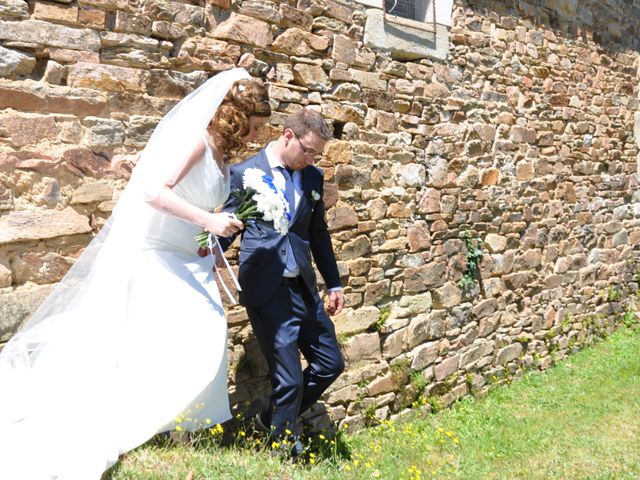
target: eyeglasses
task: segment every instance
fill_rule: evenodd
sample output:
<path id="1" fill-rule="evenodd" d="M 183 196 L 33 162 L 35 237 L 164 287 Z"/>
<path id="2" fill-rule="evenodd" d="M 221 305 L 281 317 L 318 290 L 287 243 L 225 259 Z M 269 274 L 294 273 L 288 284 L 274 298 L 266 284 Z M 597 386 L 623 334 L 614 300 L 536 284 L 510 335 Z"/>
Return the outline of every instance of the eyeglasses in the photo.
<path id="1" fill-rule="evenodd" d="M 314 150 L 309 147 L 308 147 L 303 144 L 302 143 L 298 137 L 294 135 L 294 136 L 303 152 L 303 154 L 309 157 L 313 158 L 317 158 L 320 154 L 318 153 Z"/>

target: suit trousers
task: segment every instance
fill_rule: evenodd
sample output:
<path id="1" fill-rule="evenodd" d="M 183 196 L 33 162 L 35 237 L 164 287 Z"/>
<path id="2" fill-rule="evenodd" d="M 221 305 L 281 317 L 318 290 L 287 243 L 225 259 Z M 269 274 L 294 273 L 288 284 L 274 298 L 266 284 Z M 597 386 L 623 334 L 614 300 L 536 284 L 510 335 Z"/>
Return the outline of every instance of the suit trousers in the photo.
<path id="1" fill-rule="evenodd" d="M 270 402 L 271 426 L 275 437 L 288 435 L 287 430 L 293 432 L 298 415 L 313 405 L 327 388 L 344 371 L 344 364 L 336 337 L 333 323 L 326 313 L 322 301 L 315 301 L 299 276 L 297 281 L 293 279 L 284 279 L 271 300 L 262 306 L 246 306 L 248 315 L 262 352 L 269 366 L 272 389 Z M 300 358 L 300 351 L 309 365 L 303 371 Z"/>

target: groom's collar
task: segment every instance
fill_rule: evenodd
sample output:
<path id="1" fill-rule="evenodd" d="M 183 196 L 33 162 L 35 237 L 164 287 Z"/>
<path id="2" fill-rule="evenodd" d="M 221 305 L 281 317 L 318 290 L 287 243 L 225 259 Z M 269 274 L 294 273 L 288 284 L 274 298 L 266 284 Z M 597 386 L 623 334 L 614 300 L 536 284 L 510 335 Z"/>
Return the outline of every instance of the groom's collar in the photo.
<path id="1" fill-rule="evenodd" d="M 272 170 L 283 166 L 279 159 L 276 155 L 274 147 L 275 147 L 275 142 L 270 142 L 264 149 L 268 164 Z"/>
<path id="2" fill-rule="evenodd" d="M 275 142 L 270 142 L 264 149 L 264 151 L 267 161 L 269 167 L 272 171 L 276 170 L 281 167 L 286 168 L 283 163 L 281 163 L 275 151 Z M 293 176 L 302 175 L 302 171 L 293 170 L 292 173 Z"/>

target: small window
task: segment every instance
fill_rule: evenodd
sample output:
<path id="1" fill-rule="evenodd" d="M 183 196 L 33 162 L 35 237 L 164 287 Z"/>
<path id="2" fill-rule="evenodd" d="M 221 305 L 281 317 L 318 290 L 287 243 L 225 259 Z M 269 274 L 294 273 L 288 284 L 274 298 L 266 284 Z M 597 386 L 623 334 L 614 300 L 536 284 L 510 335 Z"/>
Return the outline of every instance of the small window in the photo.
<path id="1" fill-rule="evenodd" d="M 433 0 L 384 0 L 385 22 L 415 28 L 432 32 L 436 32 L 436 2 Z"/>
<path id="2" fill-rule="evenodd" d="M 408 19 L 417 20 L 416 13 L 415 0 L 385 0 L 385 10 L 387 14 L 397 16 Z"/>
<path id="3" fill-rule="evenodd" d="M 449 29 L 452 25 L 453 0 L 354 0 L 366 6 L 367 21 L 365 25 L 364 40 L 365 45 L 371 48 L 388 50 L 391 54 L 392 58 L 402 60 L 412 60 L 422 58 L 446 59 L 449 51 Z"/>

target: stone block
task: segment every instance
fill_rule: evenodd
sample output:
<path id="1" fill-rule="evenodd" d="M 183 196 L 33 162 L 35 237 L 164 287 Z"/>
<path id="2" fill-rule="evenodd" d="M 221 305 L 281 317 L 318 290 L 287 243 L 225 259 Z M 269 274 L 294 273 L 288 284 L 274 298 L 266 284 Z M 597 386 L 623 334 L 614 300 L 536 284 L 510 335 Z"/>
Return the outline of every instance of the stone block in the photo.
<path id="1" fill-rule="evenodd" d="M 393 313 L 394 317 L 403 318 L 411 318 L 417 315 L 428 313 L 431 309 L 432 305 L 432 300 L 430 292 L 426 292 L 418 295 L 403 295 L 400 299 L 397 308 L 394 308 Z"/>
<path id="2" fill-rule="evenodd" d="M 410 163 L 406 164 L 394 164 L 392 167 L 392 172 L 396 179 L 397 184 L 404 187 L 423 187 L 426 181 L 426 170 L 423 165 L 415 163 Z"/>
<path id="3" fill-rule="evenodd" d="M 407 236 L 409 247 L 411 252 L 415 252 L 423 250 L 430 248 L 431 242 L 430 233 L 427 224 L 419 225 L 414 225 L 407 228 Z"/>
<path id="4" fill-rule="evenodd" d="M 233 41 L 243 44 L 247 44 L 263 48 L 269 46 L 273 41 L 273 35 L 269 24 L 260 20 L 240 14 L 234 14 L 228 19 L 217 26 L 213 32 L 214 38 Z M 273 48 L 277 47 L 274 43 Z"/>
<path id="5" fill-rule="evenodd" d="M 395 202 L 388 206 L 386 214 L 387 218 L 408 218 L 412 216 L 412 212 L 407 204 L 403 202 Z"/>
<path id="6" fill-rule="evenodd" d="M 100 42 L 98 33 L 92 30 L 84 29 L 72 28 L 43 21 L 30 19 L 17 22 L 0 21 L 0 40 L 7 42 L 31 43 L 40 45 L 67 48 L 75 50 L 86 50 L 96 52 L 100 49 Z"/>
<path id="7" fill-rule="evenodd" d="M 91 150 L 84 148 L 73 148 L 63 152 L 63 163 L 67 169 L 76 175 L 82 177 L 87 176 L 100 177 L 110 170 L 110 163 L 102 157 L 93 153 Z"/>
<path id="8" fill-rule="evenodd" d="M 430 314 L 420 314 L 414 317 L 409 323 L 407 337 L 407 344 L 409 348 L 412 348 L 423 343 L 427 340 L 432 340 L 440 338 L 445 335 L 446 329 L 443 314 L 433 312 Z"/>
<path id="9" fill-rule="evenodd" d="M 342 312 L 334 317 L 333 318 L 337 334 L 350 334 L 359 333 L 367 330 L 378 320 L 380 312 L 378 308 L 373 306 L 366 306 L 355 310 L 346 309 Z"/>
<path id="10" fill-rule="evenodd" d="M 512 126 L 511 132 L 510 141 L 517 143 L 528 143 L 532 144 L 536 142 L 537 136 L 536 130 L 529 128 L 518 126 Z"/>
<path id="11" fill-rule="evenodd" d="M 86 27 L 98 29 L 104 29 L 106 24 L 106 12 L 98 9 L 85 8 L 81 8 L 78 12 L 78 23 Z"/>
<path id="12" fill-rule="evenodd" d="M 503 348 L 497 351 L 496 358 L 495 364 L 499 365 L 503 365 L 517 358 L 522 352 L 523 348 L 521 343 L 514 343 Z"/>
<path id="13" fill-rule="evenodd" d="M 279 7 L 281 18 L 280 26 L 287 28 L 299 28 L 306 31 L 310 31 L 313 21 L 313 16 L 306 12 L 293 7 L 285 3 L 281 3 Z"/>
<path id="14" fill-rule="evenodd" d="M 10 287 L 13 282 L 13 276 L 11 268 L 8 260 L 4 255 L 0 255 L 0 288 Z"/>
<path id="15" fill-rule="evenodd" d="M 355 210 L 352 206 L 345 204 L 339 204 L 331 208 L 327 213 L 327 222 L 328 226 L 331 231 L 339 230 L 344 228 L 355 227 L 358 225 L 358 216 Z"/>
<path id="16" fill-rule="evenodd" d="M 378 333 L 365 333 L 359 334 L 349 339 L 344 350 L 344 354 L 346 362 L 350 366 L 361 364 L 369 362 L 374 362 L 382 360 L 382 356 L 380 346 L 380 338 Z"/>
<path id="17" fill-rule="evenodd" d="M 113 149 L 123 144 L 125 139 L 124 126 L 121 121 L 108 119 L 97 117 L 86 117 L 83 122 L 87 130 L 82 143 L 91 147 L 96 147 Z"/>
<path id="18" fill-rule="evenodd" d="M 0 290 L 0 342 L 8 341 L 13 334 L 24 323 L 51 292 L 52 286 L 47 285 L 27 288 Z"/>
<path id="19" fill-rule="evenodd" d="M 14 77 L 24 75 L 30 75 L 34 68 L 35 68 L 36 60 L 34 56 L 30 54 L 7 48 L 0 46 L 0 76 L 5 77 Z"/>
<path id="20" fill-rule="evenodd" d="M 436 381 L 441 381 L 445 379 L 449 376 L 457 371 L 460 359 L 458 354 L 453 356 L 445 359 L 437 365 L 436 365 L 434 369 L 434 373 Z"/>
<path id="21" fill-rule="evenodd" d="M 48 83 L 57 85 L 61 84 L 66 77 L 67 71 L 66 67 L 52 60 L 48 60 L 46 65 L 42 80 Z"/>
<path id="22" fill-rule="evenodd" d="M 114 185 L 111 181 L 103 179 L 99 180 L 87 179 L 83 184 L 74 191 L 71 201 L 71 205 L 93 203 L 113 200 Z"/>
<path id="23" fill-rule="evenodd" d="M 374 305 L 378 303 L 387 297 L 390 293 L 390 287 L 391 281 L 387 279 L 378 282 L 368 283 L 365 288 L 364 301 L 365 305 Z"/>
<path id="24" fill-rule="evenodd" d="M 335 391 L 328 395 L 326 399 L 327 403 L 331 404 L 342 403 L 342 404 L 354 401 L 358 398 L 360 392 L 360 388 L 356 385 L 349 385 L 339 390 Z"/>
<path id="25" fill-rule="evenodd" d="M 294 83 L 305 87 L 311 90 L 321 91 L 324 92 L 329 90 L 331 86 L 329 78 L 320 66 L 301 63 L 297 63 L 293 68 Z"/>
<path id="26" fill-rule="evenodd" d="M 524 161 L 520 161 L 516 166 L 516 179 L 520 181 L 531 181 L 534 177 L 534 167 L 532 163 Z"/>
<path id="27" fill-rule="evenodd" d="M 2 0 L 0 3 L 0 17 L 6 19 L 16 19 L 20 20 L 25 19 L 29 17 L 29 11 L 27 2 L 23 0 Z"/>
<path id="28" fill-rule="evenodd" d="M 462 293 L 457 283 L 452 282 L 448 282 L 433 292 L 433 303 L 435 308 L 443 308 L 448 309 L 460 304 L 462 300 Z"/>
<path id="29" fill-rule="evenodd" d="M 439 355 L 439 342 L 430 342 L 418 346 L 411 351 L 408 357 L 412 358 L 411 367 L 414 370 L 421 370 L 433 364 L 437 359 Z"/>
<path id="30" fill-rule="evenodd" d="M 79 8 L 76 6 L 37 2 L 35 3 L 32 18 L 40 20 L 46 20 L 63 23 L 69 23 L 73 24 L 78 22 Z"/>
<path id="31" fill-rule="evenodd" d="M 434 262 L 418 267 L 405 269 L 405 281 L 404 288 L 406 293 L 416 293 L 424 291 L 431 288 L 443 285 L 446 279 L 446 262 Z"/>
<path id="32" fill-rule="evenodd" d="M 345 4 L 330 0 L 326 1 L 326 7 L 325 11 L 326 15 L 347 24 L 351 24 L 354 10 Z"/>
<path id="33" fill-rule="evenodd" d="M 333 45 L 331 56 L 334 61 L 344 63 L 348 65 L 352 65 L 356 63 L 357 43 L 349 37 L 345 35 L 338 34 L 334 36 Z M 352 74 L 350 72 L 348 77 L 352 78 Z"/>
<path id="34" fill-rule="evenodd" d="M 339 187 L 347 189 L 356 186 L 363 188 L 368 188 L 371 180 L 371 171 L 367 169 L 361 169 L 357 168 L 352 165 L 342 164 L 337 164 L 335 170 L 335 178 Z M 385 212 L 386 210 L 386 203 L 385 205 Z"/>
<path id="35" fill-rule="evenodd" d="M 60 281 L 73 264 L 73 260 L 64 257 L 56 253 L 52 252 L 41 253 L 39 252 L 27 252 L 14 258 L 12 262 L 12 267 L 14 274 L 16 283 L 33 282 L 39 284 L 47 284 Z"/>
<path id="36" fill-rule="evenodd" d="M 408 328 L 404 327 L 391 333 L 384 338 L 382 349 L 383 356 L 387 359 L 392 359 L 402 354 L 408 337 Z"/>
<path id="37" fill-rule="evenodd" d="M 360 236 L 352 241 L 343 244 L 341 251 L 339 256 L 341 260 L 349 260 L 362 257 L 371 251 L 371 243 L 369 239 L 365 236 Z"/>
<path id="38" fill-rule="evenodd" d="M 323 52 L 329 48 L 329 39 L 325 37 L 313 34 L 297 28 L 291 28 L 286 30 L 273 41 L 272 47 L 275 51 L 284 53 L 289 55 L 306 56 L 315 53 Z"/>
<path id="39" fill-rule="evenodd" d="M 0 244 L 15 243 L 15 242 L 37 240 L 77 234 L 90 233 L 91 229 L 88 218 L 75 212 L 72 208 L 68 207 L 63 210 L 33 210 L 12 212 L 0 218 Z"/>
<path id="40" fill-rule="evenodd" d="M 424 189 L 420 199 L 419 206 L 419 211 L 422 213 L 435 213 L 440 212 L 440 202 L 441 198 L 440 191 L 436 189 L 431 188 Z"/>
<path id="41" fill-rule="evenodd" d="M 75 87 L 88 88 L 119 92 L 133 92 L 144 93 L 146 92 L 149 73 L 143 70 L 110 65 L 86 63 L 81 62 L 69 67 L 68 80 L 68 85 Z"/>
<path id="42" fill-rule="evenodd" d="M 365 112 L 361 105 L 356 105 L 342 104 L 337 102 L 327 101 L 322 104 L 322 115 L 327 119 L 332 119 L 339 122 L 348 123 L 352 123 L 356 125 L 362 125 L 364 122 Z M 370 179 L 371 171 L 366 172 L 366 177 Z M 346 133 L 346 129 L 343 131 Z"/>
<path id="43" fill-rule="evenodd" d="M 375 379 L 366 387 L 367 395 L 372 396 L 376 396 L 391 392 L 393 392 L 396 388 L 393 378 L 392 374 L 389 372 L 383 376 Z"/>
<path id="44" fill-rule="evenodd" d="M 170 22 L 164 21 L 154 21 L 151 26 L 152 33 L 154 37 L 160 38 L 166 40 L 174 40 L 188 36 L 185 29 L 179 25 Z"/>
<path id="45" fill-rule="evenodd" d="M 17 147 L 23 147 L 29 145 L 33 145 L 46 140 L 53 141 L 57 139 L 58 133 L 57 125 L 53 116 L 48 116 L 29 114 L 10 115 L 0 116 L 0 127 L 4 130 L 10 144 Z"/>
<path id="46" fill-rule="evenodd" d="M 507 244 L 507 237 L 496 234 L 490 233 L 485 236 L 484 243 L 487 247 L 490 253 L 497 253 L 505 251 Z"/>
<path id="47" fill-rule="evenodd" d="M 362 88 L 370 89 L 376 91 L 383 91 L 383 92 L 387 90 L 387 81 L 382 78 L 381 74 L 373 72 L 365 72 L 360 70 L 352 69 L 348 69 L 353 79 L 356 83 L 360 84 Z"/>

